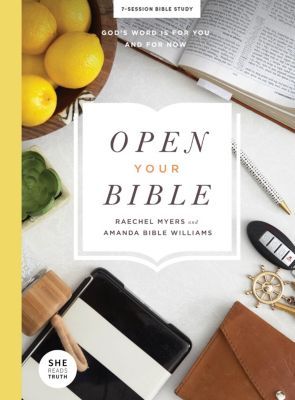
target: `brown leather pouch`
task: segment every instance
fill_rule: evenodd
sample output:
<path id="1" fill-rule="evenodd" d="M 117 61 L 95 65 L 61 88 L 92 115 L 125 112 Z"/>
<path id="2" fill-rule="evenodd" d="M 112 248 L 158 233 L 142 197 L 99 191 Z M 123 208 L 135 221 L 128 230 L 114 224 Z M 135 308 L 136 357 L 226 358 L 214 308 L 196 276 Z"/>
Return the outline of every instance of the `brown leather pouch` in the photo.
<path id="1" fill-rule="evenodd" d="M 274 400 L 278 399 L 295 400 L 295 344 L 237 301 L 218 330 L 176 391 L 177 395 L 186 400 Z"/>

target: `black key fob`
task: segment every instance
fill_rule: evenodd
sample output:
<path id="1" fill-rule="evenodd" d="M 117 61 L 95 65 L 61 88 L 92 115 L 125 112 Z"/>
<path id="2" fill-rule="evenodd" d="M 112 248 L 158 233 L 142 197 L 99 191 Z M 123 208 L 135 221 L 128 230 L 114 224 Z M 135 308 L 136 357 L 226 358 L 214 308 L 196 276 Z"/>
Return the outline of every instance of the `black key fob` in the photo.
<path id="1" fill-rule="evenodd" d="M 248 224 L 247 229 L 248 236 L 251 242 L 258 252 L 266 258 L 270 262 L 279 267 L 290 271 L 295 269 L 295 245 L 279 230 L 273 226 L 267 223 L 260 221 L 253 221 Z"/>

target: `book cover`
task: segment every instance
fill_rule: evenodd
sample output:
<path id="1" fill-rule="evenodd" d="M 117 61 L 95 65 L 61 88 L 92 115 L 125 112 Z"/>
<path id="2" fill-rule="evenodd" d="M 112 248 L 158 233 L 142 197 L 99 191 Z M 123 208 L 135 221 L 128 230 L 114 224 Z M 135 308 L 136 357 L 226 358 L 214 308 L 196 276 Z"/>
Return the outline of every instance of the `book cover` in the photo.
<path id="1" fill-rule="evenodd" d="M 242 390 L 247 400 L 266 399 L 293 400 L 295 366 L 292 356 L 294 347 L 295 283 L 295 189 L 295 4 L 290 0 L 253 0 L 249 2 L 216 0 L 175 1 L 145 0 L 34 0 L 18 2 L 7 13 L 2 27 L 3 47 L 9 71 L 3 72 L 3 99 L 9 126 L 3 128 L 2 184 L 3 234 L 3 286 L 1 290 L 3 314 L 3 398 L 30 400 L 171 400 L 179 398 L 191 400 L 208 398 L 234 400 Z M 265 338 L 266 353 L 260 341 L 266 326 L 272 338 Z M 227 323 L 221 323 L 229 312 L 233 328 L 228 336 Z M 10 41 L 7 24 L 11 20 L 15 29 Z M 279 364 L 269 353 L 271 346 L 276 357 L 283 357 Z"/>

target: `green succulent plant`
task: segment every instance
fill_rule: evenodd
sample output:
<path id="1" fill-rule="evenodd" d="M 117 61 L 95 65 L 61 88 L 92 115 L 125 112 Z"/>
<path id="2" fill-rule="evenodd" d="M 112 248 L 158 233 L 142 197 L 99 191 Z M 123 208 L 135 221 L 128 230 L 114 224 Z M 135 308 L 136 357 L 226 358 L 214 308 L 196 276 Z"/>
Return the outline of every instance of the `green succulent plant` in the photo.
<path id="1" fill-rule="evenodd" d="M 38 152 L 32 151 L 25 151 L 22 155 L 22 219 L 23 221 L 28 218 L 45 214 L 53 207 L 55 200 L 60 194 L 62 188 L 60 179 L 57 173 L 52 168 L 47 168 L 45 160 Z"/>

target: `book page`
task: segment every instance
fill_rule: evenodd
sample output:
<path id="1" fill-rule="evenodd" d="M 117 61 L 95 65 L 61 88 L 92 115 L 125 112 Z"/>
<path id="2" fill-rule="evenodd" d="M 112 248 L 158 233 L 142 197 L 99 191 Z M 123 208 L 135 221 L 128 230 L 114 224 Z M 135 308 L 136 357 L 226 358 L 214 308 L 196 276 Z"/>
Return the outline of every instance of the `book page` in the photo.
<path id="1" fill-rule="evenodd" d="M 295 108 L 295 4 L 294 0 L 250 0 L 246 2 L 239 0 L 234 0 L 230 2 L 226 0 L 208 0 L 202 13 L 202 17 L 196 25 L 196 29 L 206 29 L 210 30 L 209 36 L 191 36 L 180 63 L 185 66 L 191 67 L 210 75 L 231 85 L 284 107 Z"/>
<path id="2" fill-rule="evenodd" d="M 118 29 L 120 33 L 119 38 L 131 44 L 135 44 L 135 47 L 146 50 L 170 63 L 177 66 L 182 55 L 188 39 L 196 21 L 195 19 L 181 19 L 177 18 L 163 19 L 141 19 L 118 19 Z"/>

